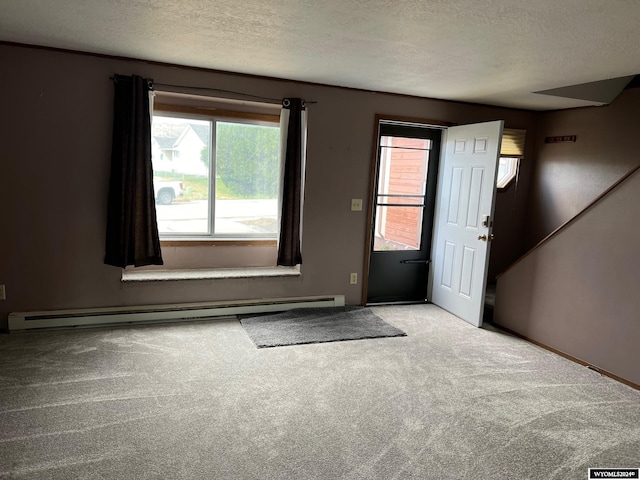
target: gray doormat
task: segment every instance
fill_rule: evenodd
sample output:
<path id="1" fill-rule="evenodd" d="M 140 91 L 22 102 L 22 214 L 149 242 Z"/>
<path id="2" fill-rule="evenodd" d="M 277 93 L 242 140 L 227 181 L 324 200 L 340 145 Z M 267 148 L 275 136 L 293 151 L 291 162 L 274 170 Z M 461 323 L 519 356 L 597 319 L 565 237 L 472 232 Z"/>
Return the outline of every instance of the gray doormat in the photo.
<path id="1" fill-rule="evenodd" d="M 330 307 L 328 308 L 301 308 L 273 314 L 240 317 L 240 322 L 253 343 L 259 348 L 304 344 L 330 342 L 371 338 L 406 336 L 404 332 L 385 322 L 368 308 L 356 307 Z"/>

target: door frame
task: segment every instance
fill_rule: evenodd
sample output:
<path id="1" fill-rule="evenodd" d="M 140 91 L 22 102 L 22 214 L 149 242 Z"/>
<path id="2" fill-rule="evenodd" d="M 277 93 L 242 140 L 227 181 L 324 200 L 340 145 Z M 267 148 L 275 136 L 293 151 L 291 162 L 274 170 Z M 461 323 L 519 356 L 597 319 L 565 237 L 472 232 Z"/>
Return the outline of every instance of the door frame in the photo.
<path id="1" fill-rule="evenodd" d="M 445 130 L 448 127 L 458 125 L 455 123 L 429 119 L 379 114 L 376 114 L 374 120 L 372 147 L 372 158 L 370 166 L 370 179 L 368 197 L 368 202 L 366 227 L 365 250 L 362 281 L 362 290 L 361 305 L 367 305 L 368 282 L 370 267 L 370 254 L 373 231 L 373 222 L 377 175 L 380 125 L 381 121 L 395 122 L 409 124 L 415 124 L 426 127 L 431 126 Z"/>

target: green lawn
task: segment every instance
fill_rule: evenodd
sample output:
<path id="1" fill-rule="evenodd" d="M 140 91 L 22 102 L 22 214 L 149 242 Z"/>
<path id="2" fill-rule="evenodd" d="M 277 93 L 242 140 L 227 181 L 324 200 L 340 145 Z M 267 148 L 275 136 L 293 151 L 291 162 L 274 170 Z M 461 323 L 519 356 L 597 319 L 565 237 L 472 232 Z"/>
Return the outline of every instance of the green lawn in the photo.
<path id="1" fill-rule="evenodd" d="M 183 182 L 184 196 L 175 200 L 177 202 L 183 201 L 202 200 L 208 199 L 209 183 L 207 177 L 169 172 L 155 172 L 154 177 L 162 181 L 179 181 Z M 235 199 L 240 198 L 232 194 L 221 179 L 217 177 L 216 182 L 216 199 Z"/>

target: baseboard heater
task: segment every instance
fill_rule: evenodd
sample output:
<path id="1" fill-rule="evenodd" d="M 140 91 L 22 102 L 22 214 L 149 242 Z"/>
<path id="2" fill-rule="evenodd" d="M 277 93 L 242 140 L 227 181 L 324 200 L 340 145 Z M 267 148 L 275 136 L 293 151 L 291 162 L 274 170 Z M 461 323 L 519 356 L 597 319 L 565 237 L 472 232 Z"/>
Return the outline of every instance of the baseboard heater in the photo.
<path id="1" fill-rule="evenodd" d="M 221 301 L 215 302 L 141 306 L 67 310 L 62 311 L 16 312 L 10 313 L 8 317 L 8 328 L 10 332 L 34 329 L 72 327 L 80 327 L 146 323 L 189 321 L 244 314 L 276 312 L 300 308 L 345 306 L 345 298 L 342 294 L 331 296 L 316 296 L 251 300 Z"/>

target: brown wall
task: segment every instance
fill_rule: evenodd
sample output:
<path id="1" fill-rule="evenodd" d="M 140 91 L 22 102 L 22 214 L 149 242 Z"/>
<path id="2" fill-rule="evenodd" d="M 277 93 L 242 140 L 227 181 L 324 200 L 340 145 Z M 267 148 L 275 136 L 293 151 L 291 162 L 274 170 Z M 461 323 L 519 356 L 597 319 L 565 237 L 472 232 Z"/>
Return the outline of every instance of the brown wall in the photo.
<path id="1" fill-rule="evenodd" d="M 608 371 L 640 385 L 640 358 L 635 344 L 640 336 L 640 299 L 636 291 L 639 279 L 640 259 L 635 253 L 640 240 L 638 221 L 640 214 L 640 174 L 636 174 L 582 216 L 510 269 L 498 281 L 494 321 L 516 332 Z M 610 106 L 541 113 L 538 129 L 536 168 L 531 183 L 530 220 L 524 246 L 530 247 L 580 212 L 604 191 L 640 163 L 640 116 L 640 88 L 625 90 Z M 544 144 L 544 136 L 577 135 L 576 143 Z"/>
<path id="2" fill-rule="evenodd" d="M 425 148 L 425 141 L 421 139 L 415 139 L 392 137 L 390 141 L 392 146 L 397 148 L 390 150 L 389 159 L 389 177 L 388 194 L 425 195 L 426 173 L 428 162 L 428 152 L 418 149 Z M 395 207 L 386 209 L 386 217 L 385 238 L 389 240 L 410 246 L 416 249 L 420 248 L 420 236 L 422 220 L 422 210 L 414 207 Z M 404 198 L 399 201 L 391 198 L 386 200 L 391 203 L 395 201 L 399 203 L 406 202 Z M 408 149 L 401 149 L 397 147 L 403 147 Z"/>
<path id="3" fill-rule="evenodd" d="M 640 163 L 640 114 L 640 88 L 625 90 L 610 106 L 582 108 L 541 114 L 537 144 L 536 166 L 531 183 L 531 202 L 526 247 L 532 246 L 562 224 L 572 218 L 617 180 Z M 544 136 L 577 135 L 576 143 L 564 143 L 544 144 Z"/>
<path id="4" fill-rule="evenodd" d="M 508 187 L 497 192 L 495 205 L 493 234 L 495 238 L 491 243 L 490 259 L 488 275 L 488 282 L 494 282 L 497 276 L 512 264 L 525 250 L 526 245 L 525 238 L 527 228 L 526 215 L 528 208 L 531 176 L 536 164 L 535 150 L 536 142 L 529 137 L 535 138 L 536 129 L 532 127 L 527 132 L 527 139 L 524 158 L 520 162 L 519 175 Z"/>
<path id="5" fill-rule="evenodd" d="M 640 170 L 581 216 L 499 278 L 497 286 L 494 321 L 522 335 L 565 353 L 636 384 L 640 385 L 640 350 L 637 343 L 640 338 L 640 296 L 637 292 L 640 278 L 640 256 L 636 253 L 640 240 Z"/>
<path id="6" fill-rule="evenodd" d="M 0 245 L 0 283 L 6 285 L 8 299 L 0 302 L 0 327 L 5 326 L 8 312 L 41 310 L 325 294 L 345 294 L 349 304 L 360 303 L 361 285 L 349 286 L 349 272 L 362 272 L 365 255 L 366 213 L 350 211 L 350 198 L 368 199 L 375 113 L 465 123 L 503 119 L 508 127 L 534 130 L 536 114 L 529 112 L 383 94 L 189 69 L 14 46 L 0 45 L 2 112 L 1 118 L 2 146 L 0 150 L 0 203 L 2 207 Z M 111 132 L 113 86 L 108 78 L 115 73 L 144 75 L 159 83 L 200 85 L 272 97 L 296 96 L 319 102 L 310 108 L 306 197 L 303 246 L 303 273 L 300 278 L 154 282 L 134 285 L 120 283 L 121 270 L 103 264 Z M 493 257 L 512 260 L 519 244 L 518 229 L 523 227 L 524 208 L 520 203 L 515 211 L 508 211 L 501 220 L 511 226 L 502 241 L 505 254 L 495 251 Z M 525 170 L 522 185 L 528 184 L 528 174 Z"/>

